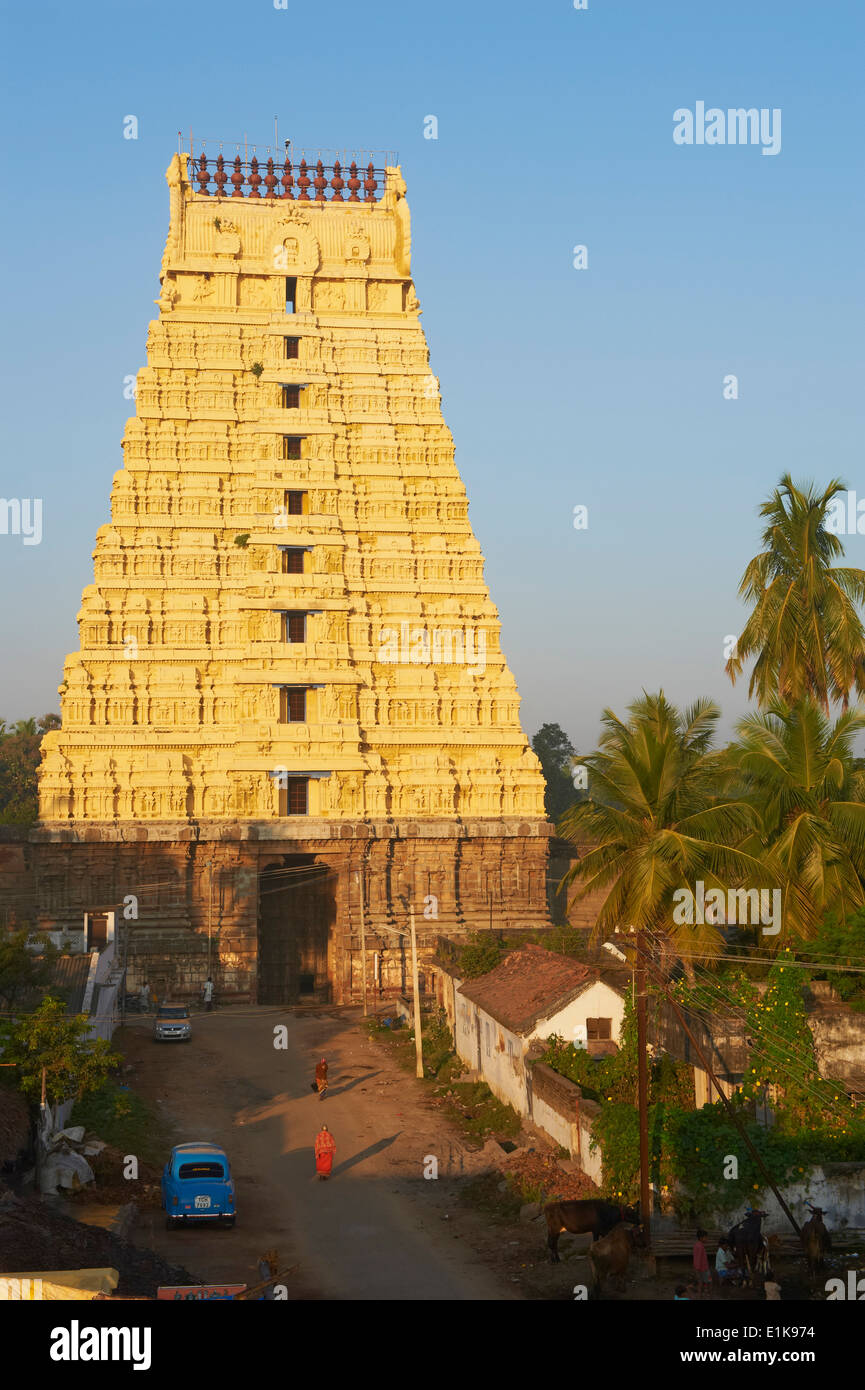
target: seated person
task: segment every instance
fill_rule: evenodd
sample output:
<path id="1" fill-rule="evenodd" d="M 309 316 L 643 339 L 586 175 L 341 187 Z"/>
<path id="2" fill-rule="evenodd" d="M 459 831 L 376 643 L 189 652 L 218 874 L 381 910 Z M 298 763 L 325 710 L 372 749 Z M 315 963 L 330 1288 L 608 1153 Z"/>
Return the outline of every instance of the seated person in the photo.
<path id="1" fill-rule="evenodd" d="M 715 1270 L 719 1283 L 731 1282 L 741 1276 L 741 1271 L 735 1260 L 735 1256 L 728 1240 L 721 1240 L 715 1258 Z"/>

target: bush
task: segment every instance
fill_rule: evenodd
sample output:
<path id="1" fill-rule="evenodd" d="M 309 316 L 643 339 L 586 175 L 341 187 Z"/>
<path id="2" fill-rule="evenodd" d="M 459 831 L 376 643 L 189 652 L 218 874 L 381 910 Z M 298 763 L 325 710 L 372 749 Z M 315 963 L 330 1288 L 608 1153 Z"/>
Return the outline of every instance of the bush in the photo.
<path id="1" fill-rule="evenodd" d="M 126 1153 L 132 1153 L 149 1162 L 164 1163 L 168 1144 L 163 1134 L 162 1118 L 135 1092 L 109 1081 L 87 1095 L 74 1106 L 69 1123 L 75 1125 L 83 1125 L 87 1131 L 91 1131 L 108 1144 Z"/>
<path id="2" fill-rule="evenodd" d="M 496 937 L 489 934 L 474 933 L 460 951 L 455 969 L 463 979 L 472 979 L 487 973 L 500 963 L 507 951 L 507 946 Z"/>

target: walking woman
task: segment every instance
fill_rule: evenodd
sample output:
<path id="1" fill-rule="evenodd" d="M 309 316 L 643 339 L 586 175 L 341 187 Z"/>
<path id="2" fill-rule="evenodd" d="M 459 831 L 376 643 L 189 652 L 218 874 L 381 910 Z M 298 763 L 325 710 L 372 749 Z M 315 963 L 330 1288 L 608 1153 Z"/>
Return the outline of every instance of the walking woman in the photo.
<path id="1" fill-rule="evenodd" d="M 316 1169 L 320 1180 L 326 1180 L 331 1174 L 335 1151 L 335 1140 L 324 1123 L 316 1137 L 314 1146 Z"/>
<path id="2" fill-rule="evenodd" d="M 327 1083 L 328 1066 L 326 1059 L 323 1056 L 316 1066 L 315 1073 L 315 1084 L 319 1095 L 319 1099 L 322 1100 L 326 1097 L 328 1082 Z"/>

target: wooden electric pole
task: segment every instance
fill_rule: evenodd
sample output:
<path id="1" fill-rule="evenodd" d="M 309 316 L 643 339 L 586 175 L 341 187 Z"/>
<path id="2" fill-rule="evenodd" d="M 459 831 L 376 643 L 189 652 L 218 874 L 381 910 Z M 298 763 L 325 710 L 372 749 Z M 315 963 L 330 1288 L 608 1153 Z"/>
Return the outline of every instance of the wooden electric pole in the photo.
<path id="1" fill-rule="evenodd" d="M 363 1002 L 363 1016 L 367 1017 L 368 1013 L 366 962 L 365 931 L 364 882 L 365 875 L 363 866 L 358 873 L 360 889 L 360 920 L 361 954 L 362 990 Z"/>
<path id="2" fill-rule="evenodd" d="M 422 1047 L 421 1016 L 420 1010 L 416 929 L 413 903 L 409 906 L 412 960 L 413 1002 L 416 1060 L 416 1076 L 423 1080 L 424 1074 Z"/>
<path id="3" fill-rule="evenodd" d="M 647 987 L 643 929 L 637 929 L 636 949 L 637 953 L 634 969 L 634 987 L 637 1021 L 637 1067 L 640 1169 L 640 1215 L 647 1250 L 651 1250 L 651 1220 L 652 1212 L 649 1173 L 648 1113 L 647 1002 Z"/>

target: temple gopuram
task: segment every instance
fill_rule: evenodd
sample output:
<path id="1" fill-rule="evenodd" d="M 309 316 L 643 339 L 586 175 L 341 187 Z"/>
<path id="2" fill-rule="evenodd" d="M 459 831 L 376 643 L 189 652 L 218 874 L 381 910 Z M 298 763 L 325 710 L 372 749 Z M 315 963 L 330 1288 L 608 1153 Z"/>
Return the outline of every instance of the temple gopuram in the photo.
<path id="1" fill-rule="evenodd" d="M 518 692 L 499 643 L 500 630 L 428 354 L 412 272 L 410 219 L 400 167 L 176 154 L 168 170 L 170 221 L 158 300 L 111 494 L 111 521 L 98 531 L 93 582 L 82 593 L 79 649 L 66 659 L 61 688 L 62 729 L 44 737 L 39 822 L 23 850 L 40 928 L 80 924 L 81 913 L 114 910 L 125 932 L 130 990 L 143 980 L 178 997 L 197 991 L 210 968 L 221 995 L 274 1004 L 311 1000 L 346 1002 L 360 998 L 362 932 L 369 981 L 388 990 L 405 985 L 405 951 L 385 928 L 404 930 L 412 906 L 424 960 L 439 936 L 548 926 L 546 883 L 549 834 L 540 766 L 520 725 Z"/>

